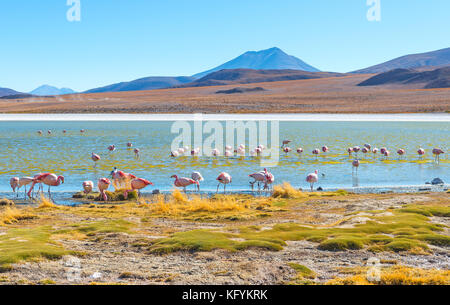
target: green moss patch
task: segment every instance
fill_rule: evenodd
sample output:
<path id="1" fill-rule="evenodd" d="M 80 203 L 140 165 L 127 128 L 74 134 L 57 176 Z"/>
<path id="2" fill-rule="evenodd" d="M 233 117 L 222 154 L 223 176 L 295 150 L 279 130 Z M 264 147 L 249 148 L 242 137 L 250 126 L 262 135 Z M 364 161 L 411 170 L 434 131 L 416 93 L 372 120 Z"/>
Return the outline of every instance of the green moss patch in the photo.
<path id="1" fill-rule="evenodd" d="M 72 225 L 70 228 L 57 231 L 56 233 L 68 233 L 72 231 L 77 231 L 85 234 L 89 236 L 94 235 L 100 233 L 131 233 L 131 229 L 136 225 L 125 220 L 117 219 L 112 219 L 110 220 L 99 221 L 93 222 L 83 222 L 76 224 Z"/>

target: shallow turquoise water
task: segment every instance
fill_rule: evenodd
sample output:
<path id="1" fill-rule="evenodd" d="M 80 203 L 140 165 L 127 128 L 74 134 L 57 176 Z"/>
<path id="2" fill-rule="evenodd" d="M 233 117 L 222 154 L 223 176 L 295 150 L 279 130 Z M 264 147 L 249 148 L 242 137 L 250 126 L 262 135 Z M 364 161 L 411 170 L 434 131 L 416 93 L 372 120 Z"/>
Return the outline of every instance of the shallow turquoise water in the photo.
<path id="1" fill-rule="evenodd" d="M 201 185 L 202 190 L 215 190 L 217 184 L 215 179 L 221 171 L 229 172 L 233 178 L 233 183 L 226 189 L 235 190 L 249 190 L 249 174 L 261 170 L 259 158 L 246 156 L 244 159 L 219 157 L 193 157 L 170 158 L 170 145 L 175 136 L 170 130 L 172 122 L 150 121 L 79 121 L 55 122 L 39 121 L 31 122 L 10 121 L 0 123 L 0 192 L 10 191 L 9 179 L 14 176 L 31 176 L 40 172 L 51 172 L 65 176 L 65 183 L 53 191 L 80 191 L 82 180 L 95 180 L 108 175 L 114 166 L 143 178 L 150 179 L 156 186 L 147 188 L 145 191 L 173 189 L 171 175 L 190 176 L 192 171 L 197 170 L 203 174 L 205 180 Z M 286 156 L 281 152 L 279 165 L 269 169 L 275 175 L 276 183 L 287 181 L 297 187 L 308 188 L 305 178 L 307 174 L 317 169 L 324 174 L 317 185 L 326 188 L 343 188 L 375 186 L 421 185 L 438 176 L 447 183 L 450 181 L 448 154 L 442 155 L 440 163 L 436 164 L 431 153 L 432 148 L 439 147 L 447 151 L 449 142 L 450 122 L 280 122 L 280 140 L 289 139 L 293 141 L 290 145 L 293 151 Z M 382 161 L 379 155 L 374 159 L 371 153 L 366 156 L 359 154 L 362 159 L 357 176 L 352 174 L 351 160 L 346 151 L 347 147 L 357 145 L 361 147 L 368 142 L 374 147 L 386 146 L 392 153 L 388 161 Z M 326 144 L 331 151 L 316 159 L 310 152 L 315 148 L 320 148 Z M 141 149 L 141 157 L 136 161 L 133 151 L 126 147 L 126 142 L 132 142 L 134 147 Z M 95 169 L 90 156 L 92 151 L 101 155 L 102 159 Z M 427 152 L 424 160 L 419 160 L 416 152 L 419 147 L 423 147 Z M 399 160 L 396 151 L 400 148 L 406 149 L 405 160 Z M 117 150 L 111 154 L 106 147 L 111 144 L 116 144 Z M 304 151 L 303 156 L 299 157 L 294 150 L 298 147 L 302 147 Z M 45 131 L 43 135 L 37 135 L 37 130 Z M 87 129 L 84 134 L 80 134 L 79 129 Z M 52 130 L 52 134 L 48 136 L 46 130 Z M 65 129 L 67 134 L 61 133 Z"/>

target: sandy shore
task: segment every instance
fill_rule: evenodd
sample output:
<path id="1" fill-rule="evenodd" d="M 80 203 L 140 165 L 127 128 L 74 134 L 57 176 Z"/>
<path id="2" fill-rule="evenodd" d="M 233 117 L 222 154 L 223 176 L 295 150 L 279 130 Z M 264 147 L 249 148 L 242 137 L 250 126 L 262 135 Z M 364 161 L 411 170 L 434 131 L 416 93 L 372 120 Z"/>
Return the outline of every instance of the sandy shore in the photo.
<path id="1" fill-rule="evenodd" d="M 435 224 L 442 227 L 440 235 L 449 238 L 450 219 L 448 215 L 450 208 L 450 201 L 447 193 L 426 193 L 418 194 L 350 195 L 334 194 L 301 198 L 275 199 L 267 201 L 259 201 L 254 208 L 250 202 L 245 209 L 212 211 L 170 212 L 157 210 L 147 211 L 144 205 L 123 206 L 111 205 L 72 207 L 15 207 L 18 211 L 36 216 L 0 225 L 0 265 L 4 255 L 1 237 L 18 228 L 39 228 L 50 225 L 52 231 L 50 240 L 68 252 L 52 259 L 36 257 L 10 264 L 0 274 L 0 283 L 5 284 L 79 284 L 102 283 L 143 284 L 253 284 L 326 283 L 335 278 L 345 278 L 357 272 L 364 272 L 368 259 L 375 258 L 379 260 L 381 269 L 392 268 L 399 266 L 447 272 L 444 282 L 449 280 L 450 252 L 448 241 L 440 244 L 427 243 L 426 250 L 410 249 L 406 251 L 373 251 L 368 245 L 358 249 L 347 249 L 339 251 L 322 250 L 316 240 L 289 240 L 278 250 L 256 246 L 234 251 L 221 246 L 205 250 L 204 245 L 162 253 L 153 251 L 156 242 L 164 237 L 171 238 L 176 234 L 200 229 L 206 232 L 225 232 L 229 234 L 249 231 L 256 227 L 263 233 L 281 224 L 299 224 L 320 229 L 332 229 L 340 230 L 366 224 L 377 217 L 403 216 L 401 209 L 435 208 L 443 209 L 448 214 L 418 216 L 427 226 Z M 131 228 L 112 230 L 95 228 L 81 229 L 80 225 L 119 220 L 129 223 Z M 306 267 L 313 272 L 313 276 L 300 277 L 295 264 Z M 237 243 L 251 238 L 230 234 L 230 240 Z M 256 200 L 246 196 L 241 202 Z M 25 244 L 27 240 L 23 237 L 17 237 Z M 389 232 L 383 232 L 386 236 L 395 237 Z"/>

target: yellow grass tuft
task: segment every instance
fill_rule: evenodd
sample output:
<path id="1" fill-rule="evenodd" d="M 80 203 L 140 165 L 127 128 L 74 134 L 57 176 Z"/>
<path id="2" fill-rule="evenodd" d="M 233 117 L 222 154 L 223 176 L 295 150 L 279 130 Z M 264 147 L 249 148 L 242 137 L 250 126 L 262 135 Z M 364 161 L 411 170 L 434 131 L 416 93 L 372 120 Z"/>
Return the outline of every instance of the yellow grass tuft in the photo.
<path id="1" fill-rule="evenodd" d="M 18 209 L 14 207 L 6 207 L 5 209 L 1 210 L 0 211 L 0 225 L 6 225 L 16 223 L 22 220 L 31 219 L 38 217 L 32 214 L 31 214 L 26 211 Z"/>
<path id="2" fill-rule="evenodd" d="M 308 195 L 301 191 L 296 189 L 290 184 L 288 182 L 284 182 L 281 186 L 279 185 L 274 186 L 274 190 L 272 196 L 272 197 L 277 198 L 295 199 L 302 198 L 308 198 Z"/>
<path id="3" fill-rule="evenodd" d="M 42 194 L 39 200 L 39 209 L 48 208 L 53 208 L 57 207 L 53 202 Z"/>

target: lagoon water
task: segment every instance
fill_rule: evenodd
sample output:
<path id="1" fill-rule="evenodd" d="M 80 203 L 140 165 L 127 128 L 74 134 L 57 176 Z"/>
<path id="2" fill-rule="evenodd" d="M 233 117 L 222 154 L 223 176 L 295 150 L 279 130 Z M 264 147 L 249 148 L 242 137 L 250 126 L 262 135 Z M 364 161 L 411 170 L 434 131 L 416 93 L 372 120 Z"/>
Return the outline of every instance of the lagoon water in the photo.
<path id="1" fill-rule="evenodd" d="M 156 188 L 162 191 L 173 189 L 171 175 L 188 176 L 195 170 L 200 171 L 206 180 L 201 184 L 202 191 L 215 191 L 217 184 L 215 179 L 221 171 L 230 172 L 234 181 L 226 188 L 232 190 L 250 190 L 248 174 L 261 170 L 260 159 L 248 156 L 242 159 L 235 157 L 193 157 L 170 158 L 170 144 L 177 135 L 171 133 L 172 121 L 0 121 L 0 192 L 10 192 L 9 179 L 14 176 L 30 176 L 42 172 L 51 172 L 65 176 L 65 184 L 52 189 L 61 192 L 79 191 L 84 180 L 94 181 L 109 174 L 114 167 L 152 181 L 155 185 L 144 190 L 150 192 Z M 448 158 L 448 147 L 450 136 L 450 122 L 368 121 L 283 121 L 279 123 L 280 140 L 290 139 L 292 151 L 286 156 L 281 151 L 278 165 L 269 169 L 275 176 L 276 184 L 286 181 L 297 187 L 308 188 L 305 178 L 307 174 L 317 169 L 325 175 L 316 186 L 321 186 L 325 189 L 363 187 L 388 187 L 419 185 L 438 177 L 446 182 L 450 181 L 450 162 Z M 357 176 L 352 176 L 352 166 L 346 148 L 357 145 L 361 147 L 368 142 L 374 147 L 386 146 L 391 153 L 390 159 L 384 161 L 378 153 L 375 158 L 371 152 L 365 156 L 360 152 L 361 163 Z M 431 150 L 435 147 L 440 147 L 446 151 L 439 164 L 435 163 Z M 316 158 L 311 152 L 315 148 L 320 148 L 326 144 L 331 151 Z M 135 159 L 133 151 L 125 147 L 128 141 L 141 151 L 140 159 Z M 94 169 L 90 152 L 98 153 L 103 158 Z M 420 161 L 416 151 L 421 146 L 427 151 L 425 157 Z M 400 148 L 407 150 L 404 160 L 399 160 L 396 151 Z M 112 153 L 107 150 L 109 144 L 116 144 L 116 151 Z M 301 157 L 294 151 L 299 146 L 305 151 Z M 44 135 L 38 135 L 37 130 L 42 130 Z M 82 135 L 79 129 L 87 129 Z M 46 130 L 51 130 L 52 134 L 48 135 Z"/>

